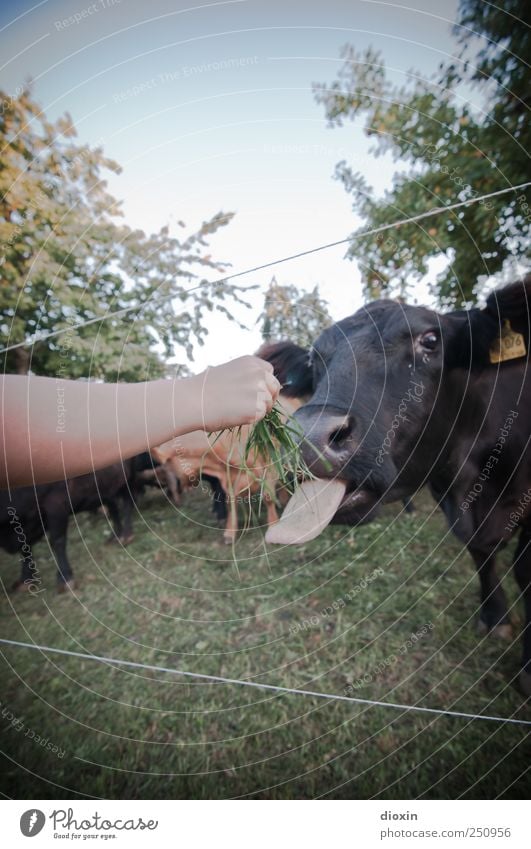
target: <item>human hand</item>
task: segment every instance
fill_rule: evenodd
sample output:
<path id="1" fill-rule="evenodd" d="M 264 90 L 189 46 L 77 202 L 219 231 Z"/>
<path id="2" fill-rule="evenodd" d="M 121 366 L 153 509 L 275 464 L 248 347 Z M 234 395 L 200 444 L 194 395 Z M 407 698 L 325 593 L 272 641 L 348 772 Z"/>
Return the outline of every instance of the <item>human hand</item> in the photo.
<path id="1" fill-rule="evenodd" d="M 200 388 L 200 428 L 208 432 L 245 424 L 251 424 L 261 419 L 273 406 L 281 389 L 280 384 L 274 376 L 272 364 L 254 356 L 243 356 L 222 365 L 208 368 L 196 377 Z"/>

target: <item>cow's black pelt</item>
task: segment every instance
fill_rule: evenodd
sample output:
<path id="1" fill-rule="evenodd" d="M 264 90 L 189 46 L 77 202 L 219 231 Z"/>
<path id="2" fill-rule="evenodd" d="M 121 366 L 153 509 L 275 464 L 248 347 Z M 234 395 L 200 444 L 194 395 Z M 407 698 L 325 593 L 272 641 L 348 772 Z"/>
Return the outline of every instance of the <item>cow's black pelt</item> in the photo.
<path id="1" fill-rule="evenodd" d="M 0 492 L 0 546 L 9 552 L 19 554 L 22 562 L 21 575 L 15 586 L 38 593 L 43 587 L 43 578 L 33 558 L 31 547 L 46 533 L 57 562 L 57 586 L 60 591 L 73 583 L 73 573 L 66 553 L 67 531 L 69 515 L 85 511 L 94 511 L 101 506 L 105 506 L 113 523 L 114 537 L 125 544 L 132 539 L 131 517 L 134 500 L 135 472 L 135 458 L 109 466 L 94 473 L 58 482 Z"/>
<path id="2" fill-rule="evenodd" d="M 336 521 L 353 524 L 373 518 L 381 503 L 407 497 L 427 483 L 444 512 L 454 533 L 466 544 L 478 570 L 481 587 L 481 628 L 508 635 L 510 627 L 506 599 L 495 573 L 496 552 L 516 534 L 519 538 L 513 568 L 525 605 L 521 685 L 531 694 L 531 420 L 531 373 L 529 366 L 531 279 L 529 275 L 489 295 L 485 307 L 444 313 L 387 300 L 373 302 L 323 332 L 312 348 L 308 362 L 298 352 L 289 370 L 293 394 L 311 382 L 312 397 L 295 415 L 316 451 L 306 444 L 306 457 L 321 477 L 340 477 L 348 483 L 348 494 L 335 517 Z M 491 363 L 489 353 L 506 321 L 523 337 L 527 354 L 499 363 Z"/>

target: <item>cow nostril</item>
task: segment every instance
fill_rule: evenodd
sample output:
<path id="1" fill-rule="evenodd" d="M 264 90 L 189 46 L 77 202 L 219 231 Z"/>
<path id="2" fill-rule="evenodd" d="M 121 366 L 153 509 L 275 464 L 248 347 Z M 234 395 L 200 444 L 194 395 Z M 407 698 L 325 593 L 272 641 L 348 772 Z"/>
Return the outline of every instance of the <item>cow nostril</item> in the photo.
<path id="1" fill-rule="evenodd" d="M 328 437 L 328 445 L 334 450 L 341 450 L 352 435 L 353 428 L 352 423 L 349 419 L 348 421 L 331 431 Z"/>

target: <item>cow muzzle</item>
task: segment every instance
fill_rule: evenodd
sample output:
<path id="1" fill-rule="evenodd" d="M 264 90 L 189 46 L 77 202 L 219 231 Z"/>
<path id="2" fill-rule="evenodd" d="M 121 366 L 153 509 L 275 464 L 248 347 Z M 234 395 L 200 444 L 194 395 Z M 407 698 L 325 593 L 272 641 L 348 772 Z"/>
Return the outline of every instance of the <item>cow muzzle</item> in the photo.
<path id="1" fill-rule="evenodd" d="M 269 528 L 266 534 L 266 542 L 283 545 L 304 543 L 314 539 L 333 520 L 355 525 L 367 520 L 372 516 L 377 505 L 377 496 L 361 482 L 356 483 L 348 472 L 347 466 L 358 449 L 353 416 L 337 408 L 323 407 L 316 405 L 306 405 L 294 414 L 301 431 L 300 441 L 303 457 L 315 477 L 301 482 L 286 507 L 279 523 Z"/>
<path id="2" fill-rule="evenodd" d="M 296 412 L 295 417 L 302 431 L 301 444 L 303 457 L 308 466 L 316 476 L 330 478 L 340 476 L 346 465 L 357 449 L 357 442 L 354 432 L 355 424 L 354 417 L 350 414 L 335 408 L 306 405 Z"/>

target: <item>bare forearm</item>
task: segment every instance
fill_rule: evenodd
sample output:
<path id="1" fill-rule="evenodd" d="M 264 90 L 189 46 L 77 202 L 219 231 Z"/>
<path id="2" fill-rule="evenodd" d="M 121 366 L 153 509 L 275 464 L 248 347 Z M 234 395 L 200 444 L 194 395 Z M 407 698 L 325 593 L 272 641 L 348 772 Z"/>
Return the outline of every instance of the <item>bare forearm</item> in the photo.
<path id="1" fill-rule="evenodd" d="M 196 398 L 200 395 L 197 378 L 181 381 L 162 380 L 139 384 L 102 384 L 37 377 L 22 378 L 8 375 L 3 378 L 2 397 L 2 466 L 0 470 L 0 485 L 19 486 L 35 481 L 42 482 L 75 476 L 129 457 L 175 436 L 202 426 Z"/>
<path id="2" fill-rule="evenodd" d="M 7 375 L 0 379 L 0 417 L 2 424 L 0 443 L 0 488 L 47 482 L 80 475 L 130 457 L 182 434 L 199 429 L 213 431 L 240 424 L 247 424 L 259 420 L 272 406 L 281 387 L 272 372 L 272 366 L 259 358 L 246 356 L 209 369 L 199 375 L 183 380 L 164 380 L 135 384 L 102 384 L 42 377 Z"/>

